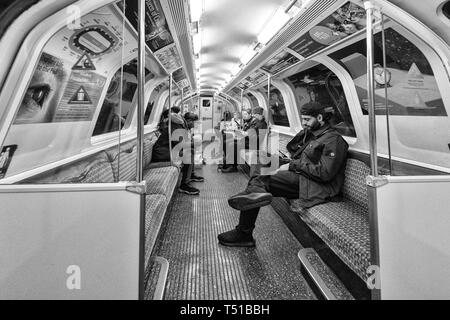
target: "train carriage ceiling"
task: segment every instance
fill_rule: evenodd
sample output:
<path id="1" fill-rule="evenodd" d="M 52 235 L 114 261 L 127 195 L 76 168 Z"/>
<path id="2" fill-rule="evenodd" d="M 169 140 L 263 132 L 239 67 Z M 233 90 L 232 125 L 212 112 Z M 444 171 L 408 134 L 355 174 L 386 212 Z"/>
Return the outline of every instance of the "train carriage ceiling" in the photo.
<path id="1" fill-rule="evenodd" d="M 232 79 L 232 73 L 242 64 L 241 60 L 252 45 L 256 45 L 258 36 L 279 8 L 290 6 L 291 0 L 187 0 L 183 1 L 175 0 L 162 0 L 163 6 L 168 8 L 168 17 L 175 23 L 176 36 L 179 41 L 183 57 L 188 65 L 190 56 L 192 63 L 192 74 L 197 88 L 202 92 L 213 92 L 224 88 Z M 185 47 L 182 43 L 186 37 L 185 31 L 189 34 L 189 45 Z M 185 19 L 187 28 L 177 25 L 180 18 Z M 267 75 L 259 74 L 253 76 L 261 78 Z M 185 68 L 189 75 L 190 68 Z M 179 4 L 184 2 L 184 6 Z"/>
<path id="2" fill-rule="evenodd" d="M 346 0 L 182 0 L 161 0 L 161 4 L 172 28 L 175 41 L 178 46 L 186 75 L 190 82 L 194 91 L 198 90 L 203 93 L 228 92 L 236 86 L 244 90 L 267 81 L 268 76 L 275 74 L 300 61 L 302 57 L 289 48 L 290 43 L 317 20 L 328 16 L 333 10 L 346 3 Z"/>

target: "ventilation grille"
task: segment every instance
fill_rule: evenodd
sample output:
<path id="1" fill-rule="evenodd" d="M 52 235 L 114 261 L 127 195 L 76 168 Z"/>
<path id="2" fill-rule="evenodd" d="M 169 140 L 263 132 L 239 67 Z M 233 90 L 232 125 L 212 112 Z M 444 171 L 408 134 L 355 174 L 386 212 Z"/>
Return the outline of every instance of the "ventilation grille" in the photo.
<path id="1" fill-rule="evenodd" d="M 169 0 L 167 1 L 174 27 L 174 31 L 176 32 L 176 37 L 178 40 L 179 48 L 182 52 L 180 53 L 183 65 L 185 68 L 185 72 L 194 91 L 196 90 L 196 82 L 194 76 L 194 67 L 192 57 L 190 39 L 190 32 L 188 29 L 188 16 L 185 8 L 185 1 L 175 0 Z"/>
<path id="2" fill-rule="evenodd" d="M 305 30 L 317 17 L 322 15 L 332 7 L 336 7 L 336 4 L 341 4 L 345 1 L 339 0 L 317 0 L 291 25 L 277 38 L 267 46 L 263 52 L 252 61 L 248 65 L 241 74 L 230 83 L 225 90 L 225 91 L 229 90 L 239 84 L 249 73 L 258 68 L 278 51 L 297 39 Z"/>

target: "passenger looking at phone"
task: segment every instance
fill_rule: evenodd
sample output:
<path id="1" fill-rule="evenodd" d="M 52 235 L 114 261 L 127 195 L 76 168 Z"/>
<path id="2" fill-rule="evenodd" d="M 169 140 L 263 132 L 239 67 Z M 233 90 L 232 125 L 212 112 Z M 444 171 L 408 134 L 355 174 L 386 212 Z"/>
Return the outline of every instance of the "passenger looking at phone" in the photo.
<path id="1" fill-rule="evenodd" d="M 285 197 L 289 199 L 300 199 L 303 206 L 307 208 L 326 202 L 339 195 L 344 182 L 348 145 L 339 133 L 329 125 L 329 121 L 332 115 L 320 104 L 316 102 L 310 102 L 302 106 L 301 113 L 303 130 L 292 139 L 287 146 L 292 160 L 283 166 L 273 175 L 255 175 L 249 181 L 246 190 L 229 198 L 228 202 L 231 207 L 240 211 L 239 223 L 236 229 L 223 233 L 218 236 L 219 243 L 226 246 L 247 247 L 255 247 L 255 241 L 253 237 L 253 232 L 260 208 L 271 203 L 273 197 Z"/>

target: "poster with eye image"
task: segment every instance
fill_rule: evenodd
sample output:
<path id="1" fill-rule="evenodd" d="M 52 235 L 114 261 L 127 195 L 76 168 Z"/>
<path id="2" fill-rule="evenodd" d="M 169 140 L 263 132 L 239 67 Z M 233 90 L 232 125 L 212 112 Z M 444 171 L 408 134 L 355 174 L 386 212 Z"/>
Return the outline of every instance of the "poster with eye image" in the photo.
<path id="1" fill-rule="evenodd" d="M 15 119 L 14 124 L 27 124 L 48 123 L 53 122 L 56 110 L 64 92 L 64 84 L 68 81 L 72 65 L 58 58 L 43 52 L 24 97 Z"/>
<path id="2" fill-rule="evenodd" d="M 175 42 L 174 41 L 168 26 L 168 24 L 160 3 L 158 0 L 146 0 L 146 24 L 146 42 L 150 49 L 155 52 Z M 138 1 L 134 0 L 127 0 L 125 4 L 126 6 L 125 14 L 127 18 L 136 30 L 138 30 Z M 120 10 L 124 11 L 123 5 L 123 1 L 119 1 L 117 4 Z"/>
<path id="3" fill-rule="evenodd" d="M 99 102 L 106 81 L 105 77 L 100 76 L 93 72 L 79 71 L 73 70 L 66 86 L 64 94 L 59 105 L 58 106 L 53 119 L 53 122 L 68 122 L 91 121 L 96 108 Z"/>
<path id="4" fill-rule="evenodd" d="M 0 156 L 0 179 L 2 179 L 5 177 L 9 167 L 14 154 L 18 147 L 17 145 L 8 145 L 10 146 L 5 146 L 1 149 Z"/>
<path id="5" fill-rule="evenodd" d="M 348 2 L 331 15 L 315 26 L 307 33 L 294 42 L 289 48 L 293 50 L 305 58 L 312 55 L 340 40 L 345 38 L 365 28 L 366 26 L 366 12 L 363 8 L 351 2 Z"/>

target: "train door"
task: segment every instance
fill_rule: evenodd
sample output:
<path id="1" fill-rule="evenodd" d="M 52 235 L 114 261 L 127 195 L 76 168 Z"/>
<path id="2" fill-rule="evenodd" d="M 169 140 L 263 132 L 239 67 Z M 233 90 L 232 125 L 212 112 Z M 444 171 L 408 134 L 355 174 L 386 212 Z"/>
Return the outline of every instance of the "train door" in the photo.
<path id="1" fill-rule="evenodd" d="M 211 97 L 202 97 L 201 100 L 201 112 L 202 128 L 203 134 L 213 129 L 213 98 Z"/>

